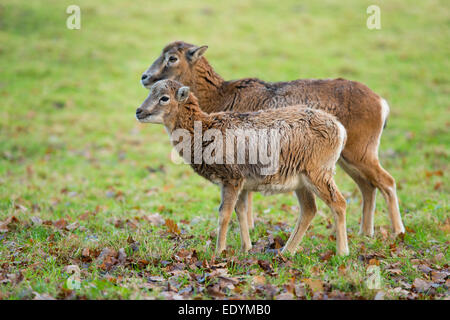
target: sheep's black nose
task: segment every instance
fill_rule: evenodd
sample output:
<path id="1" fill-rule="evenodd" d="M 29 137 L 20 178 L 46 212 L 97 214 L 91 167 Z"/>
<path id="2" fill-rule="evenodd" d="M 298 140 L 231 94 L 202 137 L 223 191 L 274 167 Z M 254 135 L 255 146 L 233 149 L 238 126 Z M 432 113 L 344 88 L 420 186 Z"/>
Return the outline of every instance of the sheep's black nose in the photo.
<path id="1" fill-rule="evenodd" d="M 141 78 L 141 80 L 144 80 L 149 77 L 147 76 L 149 75 L 143 74 Z"/>
<path id="2" fill-rule="evenodd" d="M 139 108 L 136 110 L 136 115 L 137 115 L 141 114 L 143 110 Z"/>

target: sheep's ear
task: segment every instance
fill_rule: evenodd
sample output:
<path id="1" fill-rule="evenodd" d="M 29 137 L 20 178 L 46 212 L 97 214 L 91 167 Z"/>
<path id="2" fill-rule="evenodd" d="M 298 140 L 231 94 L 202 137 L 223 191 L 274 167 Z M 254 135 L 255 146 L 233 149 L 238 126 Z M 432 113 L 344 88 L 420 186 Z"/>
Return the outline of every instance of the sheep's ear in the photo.
<path id="1" fill-rule="evenodd" d="M 189 96 L 190 88 L 186 86 L 182 86 L 184 87 L 179 88 L 176 94 L 176 99 L 180 102 L 186 101 Z"/>
<path id="2" fill-rule="evenodd" d="M 203 46 L 190 48 L 187 52 L 187 56 L 190 61 L 193 62 L 197 61 L 205 52 L 208 48 L 209 47 L 205 45 Z"/>

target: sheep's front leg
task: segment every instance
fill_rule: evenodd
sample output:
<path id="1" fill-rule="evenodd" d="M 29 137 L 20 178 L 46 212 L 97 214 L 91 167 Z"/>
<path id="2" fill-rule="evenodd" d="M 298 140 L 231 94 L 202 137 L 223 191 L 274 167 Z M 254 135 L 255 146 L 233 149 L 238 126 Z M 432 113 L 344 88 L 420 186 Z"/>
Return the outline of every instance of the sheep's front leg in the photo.
<path id="1" fill-rule="evenodd" d="M 239 195 L 236 205 L 235 209 L 238 219 L 240 227 L 241 241 L 241 249 L 245 252 L 249 251 L 252 247 L 251 241 L 249 233 L 249 225 L 247 213 L 248 213 L 248 192 L 244 190 Z"/>
<path id="2" fill-rule="evenodd" d="M 219 210 L 219 224 L 217 241 L 216 248 L 216 254 L 220 254 L 222 252 L 226 249 L 226 241 L 228 226 L 233 211 L 235 207 L 238 196 L 239 190 L 238 188 L 232 185 L 223 185 L 221 192 L 221 204 Z"/>

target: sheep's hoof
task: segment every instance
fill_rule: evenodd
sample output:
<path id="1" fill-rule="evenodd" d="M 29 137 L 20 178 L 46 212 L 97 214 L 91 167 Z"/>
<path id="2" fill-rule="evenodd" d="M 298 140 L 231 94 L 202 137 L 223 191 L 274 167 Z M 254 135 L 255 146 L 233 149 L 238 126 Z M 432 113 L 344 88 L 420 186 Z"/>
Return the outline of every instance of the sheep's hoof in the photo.
<path id="1" fill-rule="evenodd" d="M 345 249 L 337 252 L 337 254 L 340 256 L 348 256 L 349 254 L 349 249 L 347 248 Z"/>
<path id="2" fill-rule="evenodd" d="M 406 232 L 404 227 L 402 226 L 396 230 L 394 230 L 394 236 L 397 237 L 402 237 L 404 236 Z"/>
<path id="3" fill-rule="evenodd" d="M 361 236 L 364 236 L 372 238 L 374 236 L 374 232 L 373 228 L 372 230 L 367 230 L 359 229 L 361 230 L 357 233 Z"/>

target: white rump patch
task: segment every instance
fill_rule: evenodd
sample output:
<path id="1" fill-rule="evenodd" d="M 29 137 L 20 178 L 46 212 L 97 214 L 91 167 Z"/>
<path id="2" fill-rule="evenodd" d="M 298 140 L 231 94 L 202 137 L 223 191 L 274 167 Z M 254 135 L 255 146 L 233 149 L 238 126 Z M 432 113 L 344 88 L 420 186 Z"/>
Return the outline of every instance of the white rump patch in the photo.
<path id="1" fill-rule="evenodd" d="M 380 103 L 381 105 L 381 121 L 382 125 L 378 139 L 376 150 L 377 155 L 378 154 L 378 150 L 380 143 L 384 125 L 385 125 L 387 117 L 388 117 L 390 110 L 389 106 L 386 100 L 382 98 L 381 99 Z"/>
<path id="2" fill-rule="evenodd" d="M 386 100 L 382 98 L 381 99 L 382 117 L 382 122 L 384 127 L 384 124 L 389 114 L 390 110 L 389 106 Z"/>
<path id="3" fill-rule="evenodd" d="M 338 120 L 337 125 L 338 123 L 339 133 L 339 142 L 341 146 L 340 151 L 340 153 L 341 153 L 344 147 L 345 147 L 345 143 L 344 142 L 346 141 L 347 133 L 345 128 Z M 339 157 L 338 157 L 339 159 L 340 155 L 339 153 Z"/>

